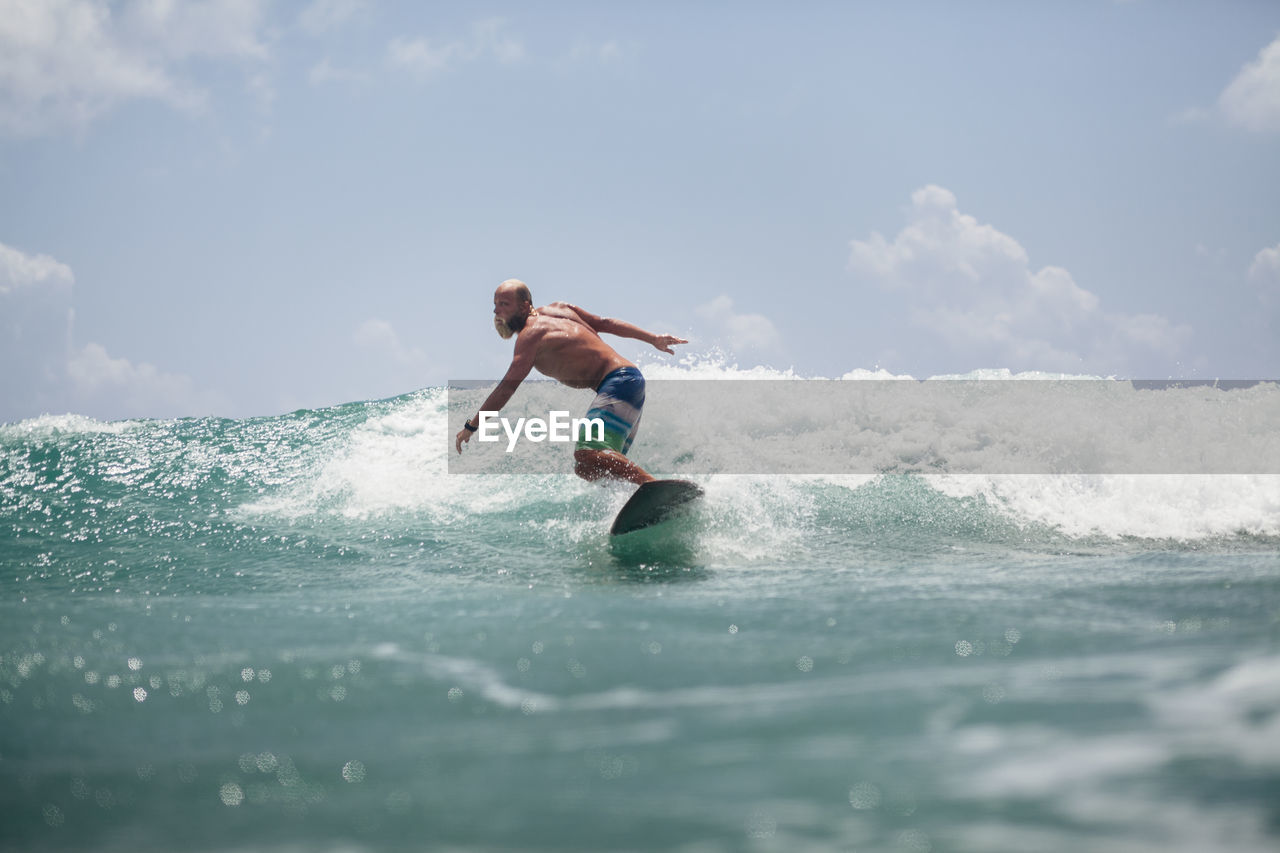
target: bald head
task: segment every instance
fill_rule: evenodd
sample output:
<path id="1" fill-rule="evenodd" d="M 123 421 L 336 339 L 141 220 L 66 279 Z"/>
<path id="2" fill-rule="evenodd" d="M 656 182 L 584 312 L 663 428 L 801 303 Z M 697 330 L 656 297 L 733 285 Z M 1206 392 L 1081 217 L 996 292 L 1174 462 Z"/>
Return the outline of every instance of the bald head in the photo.
<path id="1" fill-rule="evenodd" d="M 504 293 L 509 293 L 515 296 L 518 302 L 532 304 L 531 292 L 528 287 L 523 281 L 514 278 L 503 281 L 495 292 L 495 297 Z"/>

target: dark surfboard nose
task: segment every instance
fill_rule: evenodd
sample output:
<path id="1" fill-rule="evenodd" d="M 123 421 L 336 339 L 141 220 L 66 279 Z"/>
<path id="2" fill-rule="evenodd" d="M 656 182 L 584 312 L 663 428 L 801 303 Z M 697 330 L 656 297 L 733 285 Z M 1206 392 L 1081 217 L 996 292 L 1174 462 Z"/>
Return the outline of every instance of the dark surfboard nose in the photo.
<path id="1" fill-rule="evenodd" d="M 691 481 L 674 479 L 651 481 L 640 486 L 619 512 L 610 530 L 611 535 L 621 535 L 654 525 L 666 519 L 679 507 L 701 497 L 705 493 L 701 487 Z"/>

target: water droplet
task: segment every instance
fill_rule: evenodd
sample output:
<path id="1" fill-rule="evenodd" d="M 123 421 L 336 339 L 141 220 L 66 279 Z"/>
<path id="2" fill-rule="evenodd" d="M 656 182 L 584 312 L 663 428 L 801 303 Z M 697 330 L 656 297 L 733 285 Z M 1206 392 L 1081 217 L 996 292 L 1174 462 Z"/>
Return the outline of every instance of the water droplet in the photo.
<path id="1" fill-rule="evenodd" d="M 878 786 L 868 782 L 863 782 L 851 787 L 849 794 L 849 803 L 856 810 L 872 810 L 878 808 L 882 801 L 882 793 Z"/>
<path id="2" fill-rule="evenodd" d="M 912 829 L 903 831 L 897 838 L 895 848 L 913 853 L 932 853 L 932 843 L 926 834 L 919 830 Z"/>
<path id="3" fill-rule="evenodd" d="M 752 813 L 746 823 L 746 832 L 749 837 L 755 839 L 768 839 L 776 836 L 777 820 L 767 813 L 757 810 Z"/>

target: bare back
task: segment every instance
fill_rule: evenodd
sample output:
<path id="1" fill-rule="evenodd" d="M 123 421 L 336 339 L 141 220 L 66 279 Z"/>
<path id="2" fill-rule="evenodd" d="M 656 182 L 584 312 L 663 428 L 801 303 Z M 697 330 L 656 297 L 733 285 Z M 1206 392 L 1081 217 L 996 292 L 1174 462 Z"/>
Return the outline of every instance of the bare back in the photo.
<path id="1" fill-rule="evenodd" d="M 568 303 L 556 302 L 538 309 L 530 315 L 524 328 L 519 334 L 517 349 L 523 345 L 535 348 L 533 365 L 539 372 L 574 388 L 596 388 L 607 374 L 620 367 L 635 366 L 603 341 L 598 333 Z"/>

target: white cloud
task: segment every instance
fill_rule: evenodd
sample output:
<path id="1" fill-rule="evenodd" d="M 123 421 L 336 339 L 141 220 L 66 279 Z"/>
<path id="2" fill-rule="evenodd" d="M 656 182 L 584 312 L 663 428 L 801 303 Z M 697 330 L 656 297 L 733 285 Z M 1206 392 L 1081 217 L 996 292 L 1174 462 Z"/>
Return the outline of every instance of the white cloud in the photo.
<path id="1" fill-rule="evenodd" d="M 298 21 L 303 30 L 312 35 L 319 35 L 340 30 L 349 24 L 352 19 L 365 13 L 370 7 L 368 0 L 314 0 L 299 14 Z"/>
<path id="2" fill-rule="evenodd" d="M 976 366 L 1052 370 L 1075 370 L 1085 366 L 1109 373 L 1118 372 L 1139 357 L 1154 354 L 1172 358 L 1190 334 L 1189 327 L 1175 325 L 1155 314 L 1125 315 L 1105 312 L 1097 295 L 1077 284 L 1067 270 L 1050 265 L 1033 271 L 1026 251 L 1014 238 L 959 211 L 954 194 L 934 184 L 914 192 L 908 223 L 892 241 L 875 232 L 866 240 L 852 240 L 849 269 L 861 279 L 904 297 L 911 322 L 932 332 L 956 356 L 963 357 Z"/>
<path id="3" fill-rule="evenodd" d="M 369 82 L 371 76 L 365 72 L 337 67 L 326 57 L 311 68 L 308 74 L 308 80 L 313 85 L 322 85 L 330 83 L 353 84 L 363 84 Z"/>
<path id="4" fill-rule="evenodd" d="M 1212 111 L 1199 107 L 1189 107 L 1169 117 L 1169 122 L 1174 125 L 1189 124 L 1199 124 L 1210 120 L 1214 117 Z"/>
<path id="5" fill-rule="evenodd" d="M 260 37 L 265 3 L 261 0 L 135 0 L 122 7 L 119 29 L 124 40 L 139 50 L 152 51 L 177 60 L 193 57 L 235 57 L 261 60 L 268 58 L 268 50 Z"/>
<path id="6" fill-rule="evenodd" d="M 1261 50 L 1257 59 L 1243 68 L 1236 77 L 1219 96 L 1218 105 L 1229 122 L 1249 130 L 1263 132 L 1280 131 L 1280 38 L 1277 38 Z"/>
<path id="7" fill-rule="evenodd" d="M 1280 303 L 1280 243 L 1277 246 L 1260 250 L 1255 257 L 1248 272 L 1248 279 L 1259 288 L 1259 295 L 1264 304 Z"/>
<path id="8" fill-rule="evenodd" d="M 363 322 L 356 330 L 353 337 L 354 342 L 361 348 L 378 353 L 401 365 L 416 367 L 425 367 L 427 361 L 425 353 L 419 348 L 404 345 L 390 323 L 377 319 L 370 319 Z"/>
<path id="9" fill-rule="evenodd" d="M 0 421 L 7 421 L 65 407 L 66 385 L 64 368 L 68 354 L 71 322 L 71 302 L 74 274 L 69 266 L 48 255 L 31 255 L 0 243 L 0 366 Z"/>
<path id="10" fill-rule="evenodd" d="M 176 105 L 191 105 L 194 94 L 182 90 L 151 57 L 129 53 L 113 36 L 110 10 L 104 3 L 9 0 L 0 0 L 0 131 L 18 134 L 36 134 L 58 126 L 83 126 L 119 102 L 132 99 L 160 99 Z"/>
<path id="11" fill-rule="evenodd" d="M 710 302 L 697 308 L 696 313 L 716 327 L 734 351 L 776 348 L 780 342 L 780 337 L 772 321 L 762 314 L 740 313 L 734 311 L 732 299 L 723 293 Z"/>
<path id="12" fill-rule="evenodd" d="M 1266 284 L 1280 285 L 1280 243 L 1276 247 L 1265 248 L 1257 253 L 1248 273 L 1250 280 Z"/>
<path id="13" fill-rule="evenodd" d="M 419 347 L 405 345 L 388 320 L 370 319 L 358 325 L 351 338 L 356 347 L 358 358 L 351 363 L 360 375 L 357 385 L 361 397 L 388 397 L 424 386 L 431 365 L 427 356 Z"/>
<path id="14" fill-rule="evenodd" d="M 422 76 L 426 76 L 448 69 L 466 49 L 461 42 L 452 42 L 441 44 L 434 44 L 426 38 L 411 39 L 398 38 L 389 43 L 387 53 L 389 64 Z"/>
<path id="15" fill-rule="evenodd" d="M 505 20 L 498 18 L 493 18 L 477 22 L 473 28 L 473 44 L 480 55 L 488 54 L 503 64 L 518 62 L 526 56 L 523 44 L 517 37 L 507 35 L 505 31 L 507 25 Z"/>
<path id="16" fill-rule="evenodd" d="M 74 276 L 70 267 L 47 254 L 28 255 L 19 250 L 0 243 L 0 295 L 6 294 L 12 291 L 30 287 L 70 287 L 74 282 Z"/>
<path id="17" fill-rule="evenodd" d="M 125 101 L 156 100 L 190 112 L 202 108 L 206 93 L 177 74 L 177 65 L 192 57 L 264 60 L 268 52 L 260 38 L 263 0 L 208 0 L 181 4 L 172 0 L 137 0 L 119 5 L 101 0 L 0 0 L 0 134 L 37 135 L 68 128 L 79 130 Z"/>
<path id="18" fill-rule="evenodd" d="M 264 114 L 269 114 L 276 100 L 277 93 L 270 76 L 264 73 L 259 73 L 251 75 L 246 82 L 246 89 L 253 98 L 260 112 Z"/>
<path id="19" fill-rule="evenodd" d="M 506 33 L 506 21 L 495 18 L 477 22 L 473 27 L 470 37 L 441 41 L 421 37 L 413 39 L 397 38 L 390 42 L 387 49 L 387 60 L 391 65 L 423 78 L 452 70 L 459 65 L 490 57 L 503 64 L 520 61 L 525 55 L 523 44 L 519 39 Z"/>
<path id="20" fill-rule="evenodd" d="M 560 73 L 590 73 L 594 70 L 623 66 L 628 59 L 636 54 L 636 49 L 631 43 L 622 43 L 614 39 L 598 40 L 579 38 L 558 58 L 554 60 L 554 68 Z"/>
<path id="21" fill-rule="evenodd" d="M 226 400 L 219 395 L 199 391 L 187 376 L 165 372 L 147 363 L 135 364 L 124 358 L 113 357 L 97 342 L 75 347 L 72 299 L 75 276 L 70 266 L 44 253 L 31 255 L 0 243 L 0 376 L 0 423 L 52 412 L 74 412 L 100 418 L 204 414 L 225 409 Z"/>
<path id="22" fill-rule="evenodd" d="M 390 323 L 379 319 L 368 319 L 361 323 L 353 333 L 352 339 L 362 357 L 354 363 L 361 374 L 359 385 L 361 395 L 386 396 L 401 394 L 424 385 L 429 366 L 428 358 L 421 348 L 404 344 Z"/>
<path id="23" fill-rule="evenodd" d="M 609 40 L 601 42 L 578 40 L 573 45 L 567 57 L 567 63 L 590 62 L 609 63 L 616 62 L 624 57 L 624 51 L 621 45 L 615 40 Z"/>
<path id="24" fill-rule="evenodd" d="M 187 416 L 211 414 L 224 409 L 226 404 L 221 395 L 197 390 L 187 375 L 166 372 L 146 362 L 136 364 L 125 358 L 111 356 L 104 347 L 96 343 L 90 343 L 72 353 L 66 364 L 66 373 L 71 385 L 71 404 L 78 412 L 106 418 Z"/>

